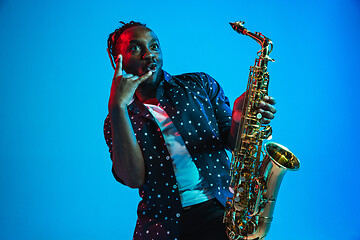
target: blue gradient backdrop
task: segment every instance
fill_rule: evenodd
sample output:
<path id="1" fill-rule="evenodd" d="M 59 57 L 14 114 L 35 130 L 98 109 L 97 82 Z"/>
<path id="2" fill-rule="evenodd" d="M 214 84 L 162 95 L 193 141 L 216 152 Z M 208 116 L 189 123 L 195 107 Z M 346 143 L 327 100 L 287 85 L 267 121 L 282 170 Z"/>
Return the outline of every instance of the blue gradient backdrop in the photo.
<path id="1" fill-rule="evenodd" d="M 160 1 L 91 1 L 0 0 L 0 79 L 1 118 L 0 123 L 1 144 L 0 149 L 0 240 L 130 239 L 135 225 L 137 203 L 139 199 L 137 192 L 121 185 L 114 180 L 111 173 L 111 163 L 103 137 L 102 130 L 113 72 L 106 51 L 107 35 L 119 26 L 118 21 L 142 21 L 155 31 L 160 39 L 164 57 L 164 69 L 173 74 L 196 71 L 207 72 L 220 82 L 232 102 L 245 90 L 249 66 L 253 65 L 258 45 L 252 40 L 236 33 L 228 25 L 229 21 L 245 20 L 247 29 L 261 32 L 274 41 L 272 57 L 277 61 L 268 65 L 271 77 L 270 94 L 276 98 L 278 112 L 272 124 L 274 131 L 273 140 L 286 146 L 296 153 L 302 164 L 300 172 L 287 172 L 281 187 L 271 229 L 267 239 L 288 240 L 333 240 L 337 239 L 360 240 L 359 175 L 358 139 L 359 133 L 359 71 L 360 4 L 359 0 L 249 1 L 195 1 L 185 0 L 180 2 Z"/>

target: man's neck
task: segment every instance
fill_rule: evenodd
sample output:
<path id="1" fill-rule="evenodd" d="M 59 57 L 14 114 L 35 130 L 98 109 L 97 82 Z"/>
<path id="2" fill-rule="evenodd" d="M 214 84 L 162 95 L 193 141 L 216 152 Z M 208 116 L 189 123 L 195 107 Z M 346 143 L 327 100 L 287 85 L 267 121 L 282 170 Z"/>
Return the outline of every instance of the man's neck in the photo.
<path id="1" fill-rule="evenodd" d="M 136 91 L 136 95 L 139 100 L 143 103 L 147 103 L 155 101 L 154 100 L 154 98 L 157 102 L 156 95 L 156 89 L 151 90 L 143 88 L 138 88 Z"/>
<path id="2" fill-rule="evenodd" d="M 145 82 L 141 84 L 140 84 L 135 93 L 139 100 L 143 103 L 155 104 L 155 106 L 158 102 L 157 98 L 156 97 L 157 88 L 160 82 L 163 78 L 164 77 L 162 72 L 152 84 L 148 84 Z"/>

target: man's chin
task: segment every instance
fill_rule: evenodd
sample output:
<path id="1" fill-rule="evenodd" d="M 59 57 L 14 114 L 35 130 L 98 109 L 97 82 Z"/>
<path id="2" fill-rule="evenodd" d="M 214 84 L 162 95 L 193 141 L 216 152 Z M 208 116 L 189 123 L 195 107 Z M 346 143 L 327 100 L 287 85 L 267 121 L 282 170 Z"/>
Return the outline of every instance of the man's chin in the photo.
<path id="1" fill-rule="evenodd" d="M 158 70 L 152 73 L 152 75 L 147 79 L 143 82 L 140 84 L 143 86 L 157 86 L 161 79 L 162 75 L 162 70 L 160 70 L 162 69 Z"/>
<path id="2" fill-rule="evenodd" d="M 153 74 L 145 80 L 140 84 L 142 86 L 147 85 L 151 85 L 152 83 L 153 81 L 154 83 L 154 74 Z"/>

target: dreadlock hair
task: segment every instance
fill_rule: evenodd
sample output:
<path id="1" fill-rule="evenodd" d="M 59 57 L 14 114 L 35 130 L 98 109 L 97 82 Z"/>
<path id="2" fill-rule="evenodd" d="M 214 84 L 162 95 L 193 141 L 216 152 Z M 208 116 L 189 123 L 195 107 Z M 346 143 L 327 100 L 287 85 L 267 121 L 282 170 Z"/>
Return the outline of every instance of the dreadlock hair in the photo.
<path id="1" fill-rule="evenodd" d="M 113 64 L 113 60 L 114 58 L 114 61 L 118 54 L 116 50 L 116 45 L 119 38 L 122 33 L 126 30 L 132 27 L 137 26 L 141 26 L 146 27 L 146 24 L 141 23 L 139 22 L 131 21 L 128 23 L 126 23 L 122 21 L 118 22 L 122 24 L 124 24 L 123 25 L 110 34 L 107 42 L 108 48 L 107 50 L 113 67 L 115 70 L 114 62 Z"/>

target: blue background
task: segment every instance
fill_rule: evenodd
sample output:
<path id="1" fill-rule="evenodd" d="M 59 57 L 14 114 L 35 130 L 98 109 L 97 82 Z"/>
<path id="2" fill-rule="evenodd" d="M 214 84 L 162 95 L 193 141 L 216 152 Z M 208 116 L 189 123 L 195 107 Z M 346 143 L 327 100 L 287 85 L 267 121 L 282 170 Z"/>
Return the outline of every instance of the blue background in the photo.
<path id="1" fill-rule="evenodd" d="M 273 40 L 274 50 L 271 55 L 277 61 L 268 65 L 271 77 L 269 95 L 276 97 L 278 114 L 272 124 L 274 132 L 273 140 L 286 146 L 298 156 L 302 165 L 299 172 L 287 172 L 281 187 L 271 229 L 267 239 L 300 240 L 306 239 L 327 240 L 339 239 L 360 240 L 359 175 L 358 139 L 359 133 L 359 70 L 360 4 L 359 0 L 249 1 L 135 1 L 110 1 L 0 0 L 0 79 L 1 118 L 0 123 L 1 144 L 0 149 L 0 239 L 8 240 L 27 239 L 41 240 L 86 239 L 130 239 L 135 225 L 138 192 L 123 186 L 114 180 L 111 173 L 111 163 L 102 132 L 113 72 L 106 51 L 106 42 L 109 33 L 119 26 L 118 21 L 136 20 L 146 23 L 159 37 L 164 57 L 164 69 L 173 74 L 203 70 L 219 81 L 232 102 L 245 90 L 250 65 L 253 65 L 259 47 L 256 42 L 233 31 L 227 22 L 245 20 L 248 30 L 261 32 Z"/>

